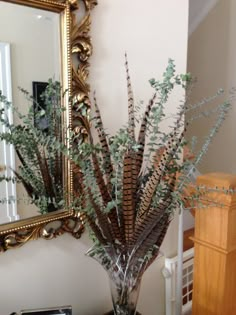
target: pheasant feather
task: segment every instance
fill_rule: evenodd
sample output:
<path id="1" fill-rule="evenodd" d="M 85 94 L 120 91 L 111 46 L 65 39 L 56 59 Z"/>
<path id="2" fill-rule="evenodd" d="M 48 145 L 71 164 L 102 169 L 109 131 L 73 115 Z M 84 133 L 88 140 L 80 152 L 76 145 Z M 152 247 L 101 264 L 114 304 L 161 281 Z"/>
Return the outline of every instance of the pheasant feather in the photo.
<path id="1" fill-rule="evenodd" d="M 156 223 L 160 220 L 171 204 L 172 202 L 172 195 L 171 195 L 174 190 L 174 188 L 176 180 L 175 176 L 171 179 L 170 179 L 165 192 L 163 200 L 161 200 L 158 206 L 154 208 L 155 207 L 153 207 L 146 213 L 141 217 L 140 217 L 136 220 L 135 231 L 134 235 L 133 236 L 133 242 L 136 243 L 142 242 L 147 236 L 148 233 L 152 230 Z"/>
<path id="2" fill-rule="evenodd" d="M 111 201 L 111 198 L 109 194 L 108 189 L 103 177 L 103 174 L 100 167 L 98 159 L 95 153 L 92 153 L 92 158 L 94 169 L 94 173 L 98 187 L 99 187 L 102 198 L 105 206 L 106 206 L 109 201 Z"/>
<path id="3" fill-rule="evenodd" d="M 107 243 L 107 242 L 103 236 L 99 228 L 92 217 L 87 214 L 85 216 L 85 221 L 87 221 L 91 229 L 94 233 L 96 237 L 101 244 L 105 246 Z"/>
<path id="4" fill-rule="evenodd" d="M 86 206 L 85 194 L 84 175 L 81 170 L 79 166 L 77 165 L 72 161 L 71 164 L 72 171 L 73 173 L 73 183 L 74 193 L 76 198 L 75 202 L 77 203 L 77 199 L 79 201 L 82 208 L 85 208 Z"/>
<path id="5" fill-rule="evenodd" d="M 94 92 L 95 117 L 96 121 L 96 123 L 95 127 L 98 133 L 99 138 L 102 148 L 102 153 L 104 164 L 105 173 L 107 181 L 107 183 L 110 187 L 111 189 L 111 180 L 113 169 L 111 161 L 111 156 L 108 143 L 107 141 L 107 137 L 104 129 L 102 120 L 96 97 Z"/>
<path id="6" fill-rule="evenodd" d="M 159 237 L 162 236 L 163 238 L 164 231 L 166 234 L 167 228 L 169 225 L 170 220 L 170 216 L 167 212 L 156 225 L 153 229 L 146 237 L 144 240 L 139 246 L 136 252 L 135 252 L 133 260 L 139 259 L 139 257 L 144 257 L 147 253 L 150 248 L 154 245 L 158 243 Z"/>
<path id="7" fill-rule="evenodd" d="M 142 243 L 155 226 L 162 218 L 165 214 L 167 210 L 171 205 L 172 201 L 171 197 L 170 196 L 160 203 L 160 204 L 156 209 L 152 209 L 147 217 L 146 217 L 137 225 L 133 239 L 134 243 L 138 244 Z"/>
<path id="8" fill-rule="evenodd" d="M 91 153 L 93 164 L 93 170 L 95 177 L 97 185 L 98 186 L 103 200 L 104 205 L 105 207 L 110 200 L 111 202 L 111 197 L 109 193 L 108 187 L 105 182 L 103 175 L 103 172 L 99 162 L 99 159 L 94 151 L 94 149 L 92 153 Z M 94 145 L 93 142 L 93 138 L 91 132 L 89 132 L 89 139 L 92 146 Z"/>
<path id="9" fill-rule="evenodd" d="M 146 238 L 145 243 L 142 244 L 142 248 L 141 248 L 136 252 L 135 257 L 137 261 L 138 257 L 144 257 L 139 255 L 147 255 L 150 249 L 154 247 L 154 251 L 152 251 L 152 255 L 150 259 L 148 260 L 147 264 L 143 265 L 141 270 L 140 271 L 141 276 L 153 262 L 159 254 L 160 252 L 160 247 L 163 241 L 168 229 L 171 220 L 170 215 L 166 215 L 163 219 L 161 223 L 156 226 L 152 233 L 152 235 L 148 235 L 147 240 Z"/>
<path id="10" fill-rule="evenodd" d="M 135 140 L 135 124 L 134 105 L 134 98 L 133 93 L 130 76 L 129 71 L 128 63 L 127 54 L 125 54 L 125 60 L 126 76 L 127 82 L 128 100 L 128 115 L 129 119 L 128 124 L 129 135 L 131 139 Z"/>
<path id="11" fill-rule="evenodd" d="M 129 243 L 132 237 L 134 228 L 135 210 L 135 202 L 136 182 L 137 184 L 136 175 L 137 175 L 133 157 L 132 156 L 132 152 L 128 151 L 124 158 L 123 182 L 123 205 L 122 203 L 123 211 L 123 218 L 125 233 L 125 240 Z"/>
<path id="12" fill-rule="evenodd" d="M 137 173 L 139 174 L 140 171 L 142 166 L 143 160 L 143 154 L 144 152 L 146 135 L 148 120 L 151 110 L 155 102 L 155 100 L 157 95 L 156 92 L 150 100 L 147 106 L 141 122 L 141 124 L 138 139 L 138 149 L 136 162 L 137 168 Z"/>
<path id="13" fill-rule="evenodd" d="M 119 221 L 116 208 L 114 208 L 109 212 L 108 216 L 109 220 L 110 220 L 115 239 L 122 243 L 125 243 L 124 238 L 125 240 L 123 233 L 122 233 L 124 230 L 122 218 Z M 120 225 L 119 223 L 120 221 Z"/>
<path id="14" fill-rule="evenodd" d="M 160 229 L 160 233 L 157 238 L 157 242 L 153 245 L 155 246 L 153 252 L 152 250 L 152 255 L 150 259 L 148 261 L 146 265 L 144 266 L 143 267 L 140 273 L 141 273 L 141 276 L 155 260 L 158 256 L 160 252 L 160 247 L 166 235 L 171 219 L 170 219 L 166 221 L 166 225 L 163 225 L 162 229 L 161 227 Z"/>
<path id="15" fill-rule="evenodd" d="M 38 163 L 43 181 L 44 183 L 46 194 L 52 198 L 52 199 L 55 198 L 55 193 L 53 189 L 53 184 L 50 172 L 49 171 L 49 170 L 46 157 L 45 152 L 43 149 L 41 153 L 36 148 L 36 154 L 38 161 Z"/>
<path id="16" fill-rule="evenodd" d="M 168 142 L 167 146 L 160 160 L 159 164 L 156 168 L 153 173 L 150 177 L 146 185 L 142 194 L 141 201 L 138 213 L 139 216 L 142 216 L 148 209 L 152 200 L 153 195 L 157 186 L 160 182 L 161 178 L 162 178 L 166 171 L 167 167 L 175 153 L 176 153 L 183 138 L 184 133 L 182 132 L 177 142 L 176 143 L 172 135 L 171 139 Z"/>
<path id="17" fill-rule="evenodd" d="M 98 223 L 103 234 L 106 239 L 111 243 L 113 243 L 114 238 L 113 233 L 110 228 L 110 225 L 106 214 L 102 212 L 102 211 L 99 206 L 100 205 L 97 205 L 90 190 L 91 189 L 88 189 L 88 193 L 89 199 L 97 217 Z"/>

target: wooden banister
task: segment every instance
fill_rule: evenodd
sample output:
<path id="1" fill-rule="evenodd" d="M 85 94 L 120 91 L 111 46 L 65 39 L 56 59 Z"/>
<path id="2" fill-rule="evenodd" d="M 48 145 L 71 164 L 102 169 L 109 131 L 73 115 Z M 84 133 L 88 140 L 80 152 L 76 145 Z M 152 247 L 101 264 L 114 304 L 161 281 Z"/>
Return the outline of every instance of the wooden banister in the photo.
<path id="1" fill-rule="evenodd" d="M 219 173 L 212 173 L 198 177 L 197 184 L 213 188 L 211 187 L 220 187 L 219 192 L 210 192 L 206 194 L 210 204 L 217 203 L 213 206 L 208 206 L 197 209 L 195 213 L 195 234 L 193 239 L 195 252 L 194 257 L 194 271 L 193 294 L 193 306 L 192 315 L 236 315 L 236 193 L 230 194 L 223 192 L 222 188 L 229 189 L 236 189 L 236 176 Z"/>
<path id="2" fill-rule="evenodd" d="M 189 229 L 185 231 L 184 230 L 183 245 L 183 250 L 184 252 L 188 250 L 194 246 L 192 239 L 194 235 L 194 228 L 190 228 L 192 229 Z"/>

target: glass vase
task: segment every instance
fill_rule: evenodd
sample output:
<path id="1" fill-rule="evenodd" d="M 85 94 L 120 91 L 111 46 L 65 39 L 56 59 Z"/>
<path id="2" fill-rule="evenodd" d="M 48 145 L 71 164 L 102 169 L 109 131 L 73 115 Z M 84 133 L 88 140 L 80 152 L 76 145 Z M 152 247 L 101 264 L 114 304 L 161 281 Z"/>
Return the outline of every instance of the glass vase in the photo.
<path id="1" fill-rule="evenodd" d="M 140 314 L 137 312 L 136 314 L 136 308 L 138 300 L 140 288 L 143 271 L 143 262 L 139 261 L 133 264 L 129 256 L 126 256 L 121 253 L 114 252 L 108 248 L 103 248 L 98 251 L 96 246 L 87 252 L 87 255 L 93 258 L 100 263 L 107 272 L 109 277 L 110 287 L 113 306 L 113 312 L 107 313 L 110 315 L 112 314 L 117 315 L 131 315 Z"/>
<path id="2" fill-rule="evenodd" d="M 135 315 L 136 313 L 136 308 L 139 295 L 140 287 L 141 283 L 141 279 L 136 279 L 134 282 L 133 276 L 129 274 L 127 274 L 125 278 L 122 277 L 120 278 L 113 275 L 109 275 L 111 293 L 112 301 L 113 305 L 114 315 Z"/>

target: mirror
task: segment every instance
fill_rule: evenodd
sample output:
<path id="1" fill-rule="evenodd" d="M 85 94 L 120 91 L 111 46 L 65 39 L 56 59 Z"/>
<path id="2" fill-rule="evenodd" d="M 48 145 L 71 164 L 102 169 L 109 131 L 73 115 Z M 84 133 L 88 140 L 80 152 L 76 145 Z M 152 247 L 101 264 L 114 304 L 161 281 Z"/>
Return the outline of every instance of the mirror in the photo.
<path id="1" fill-rule="evenodd" d="M 3 93 L 18 109 L 20 113 L 26 114 L 30 106 L 22 92 L 18 88 L 19 86 L 36 97 L 39 103 L 41 93 L 45 88 L 49 78 L 61 82 L 63 91 L 67 90 L 62 101 L 65 110 L 61 114 L 61 130 L 72 130 L 78 134 L 80 141 L 83 141 L 89 127 L 86 115 L 79 112 L 81 102 L 86 105 L 89 112 L 90 106 L 88 97 L 89 87 L 86 82 L 88 74 L 88 60 L 91 54 L 92 48 L 88 34 L 90 27 L 90 11 L 97 3 L 93 0 L 75 1 L 59 0 L 55 1 L 39 0 L 14 0 L 4 1 L 0 0 L 0 19 L 5 27 L 0 29 L 0 89 Z M 22 183 L 6 182 L 0 182 L 0 193 L 7 198 L 11 197 L 18 202 L 0 202 L 0 251 L 23 245 L 26 241 L 40 237 L 49 239 L 68 231 L 76 237 L 80 237 L 83 230 L 83 225 L 78 214 L 71 209 L 67 210 L 53 207 L 53 211 L 49 211 L 45 214 L 38 214 L 44 212 L 32 202 L 23 202 L 29 200 L 28 191 Z M 0 145 L 0 165 L 2 169 L 0 175 L 11 176 L 15 175 L 12 170 L 18 170 L 22 162 L 17 151 L 17 157 L 14 148 L 2 141 Z M 61 170 L 64 194 L 69 197 L 73 189 L 73 182 L 71 166 L 68 161 L 63 160 Z M 7 107 L 7 115 L 14 125 L 19 123 L 19 117 Z M 85 12 L 78 22 L 77 20 L 77 10 L 83 3 Z M 0 127 L 0 132 L 4 132 L 3 123 Z M 45 121 L 41 120 L 41 126 L 45 126 Z M 33 110 L 37 111 L 34 104 Z"/>
<path id="2" fill-rule="evenodd" d="M 60 22 L 58 13 L 6 2 L 0 2 L 0 16 L 1 22 L 5 27 L 0 29 L 2 64 L 2 76 L 0 82 L 0 90 L 21 114 L 27 115 L 28 111 L 32 104 L 18 87 L 21 87 L 29 92 L 36 99 L 39 104 L 38 109 L 33 104 L 34 116 L 38 114 L 40 108 L 43 112 L 44 105 L 40 97 L 46 86 L 49 78 L 61 82 L 60 31 Z M 21 181 L 16 183 L 11 182 L 8 189 L 4 192 L 4 187 L 0 188 L 2 202 L 0 206 L 0 223 L 6 223 L 18 219 L 23 219 L 38 215 L 45 212 L 50 211 L 50 207 L 44 210 L 31 201 L 24 186 Z M 22 173 L 19 168 L 23 166 L 16 153 L 14 156 L 15 150 L 1 140 L 0 147 L 0 164 L 6 167 L 5 174 L 14 177 L 14 169 L 22 177 Z M 14 126 L 25 126 L 16 111 L 12 112 L 9 107 L 7 115 Z M 42 116 L 37 125 L 44 133 L 49 132 L 46 117 Z M 28 161 L 22 153 L 21 147 L 17 151 L 28 165 Z M 35 173 L 41 178 L 41 172 Z M 1 186 L 6 186 L 6 183 L 1 182 Z M 39 187 L 43 186 L 40 179 Z M 6 201 L 13 199 L 10 204 Z M 0 128 L 6 129 L 3 124 Z M 61 182 L 60 177 L 59 175 L 57 180 Z M 7 198 L 4 204 L 3 197 Z M 47 158 L 49 166 L 51 161 Z M 36 120 L 32 123 L 36 126 Z M 4 81 L 9 84 L 3 84 Z M 56 171 L 62 171 L 62 168 Z M 7 210 L 9 206 L 12 208 Z"/>

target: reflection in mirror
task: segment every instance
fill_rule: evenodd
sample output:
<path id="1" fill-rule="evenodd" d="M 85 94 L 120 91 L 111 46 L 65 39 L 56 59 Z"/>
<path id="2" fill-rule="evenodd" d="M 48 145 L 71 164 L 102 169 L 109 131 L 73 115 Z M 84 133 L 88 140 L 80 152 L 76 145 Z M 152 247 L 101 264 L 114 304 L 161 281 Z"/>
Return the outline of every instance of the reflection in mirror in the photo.
<path id="1" fill-rule="evenodd" d="M 10 57 L 10 45 L 6 43 L 0 43 L 0 89 L 7 99 L 12 100 L 11 89 L 11 80 Z M 9 177 L 13 175 L 11 169 L 15 169 L 15 156 L 14 149 L 12 145 L 8 145 L 5 141 L 0 141 L 0 179 L 4 176 Z M 6 203 L 0 202 L 0 224 L 3 223 L 19 219 L 19 215 L 17 213 L 17 206 L 15 202 L 10 203 L 4 202 Z M 4 197 L 4 199 L 8 200 L 12 197 L 16 200 L 16 183 L 12 182 L 4 181 L 0 181 L 0 198 Z M 9 123 L 13 123 L 13 117 L 12 112 L 10 108 L 4 108 L 9 119 Z M 6 127 L 0 122 L 0 133 L 6 132 Z M 6 166 L 9 165 L 9 167 Z"/>
<path id="2" fill-rule="evenodd" d="M 31 103 L 19 89 L 18 86 L 33 94 L 33 82 L 46 83 L 50 77 L 57 81 L 61 81 L 60 30 L 60 15 L 57 13 L 0 1 L 0 85 L 0 89 L 7 98 L 17 108 L 19 112 L 25 115 L 28 113 Z M 12 198 L 18 202 L 0 202 L 0 223 L 10 222 L 15 220 L 28 218 L 39 214 L 41 209 L 33 203 L 29 201 L 28 193 L 22 183 L 6 182 L 1 182 L 0 191 L 0 200 Z M 0 144 L 0 165 L 4 167 L 0 174 L 2 176 L 15 176 L 11 170 L 18 170 L 22 163 L 14 153 L 14 149 L 2 141 Z M 11 124 L 11 119 L 15 125 L 20 124 L 19 115 L 7 108 L 7 114 Z M 5 132 L 4 127 L 1 123 L 0 132 Z M 62 177 L 62 167 L 60 167 L 61 175 Z"/>

